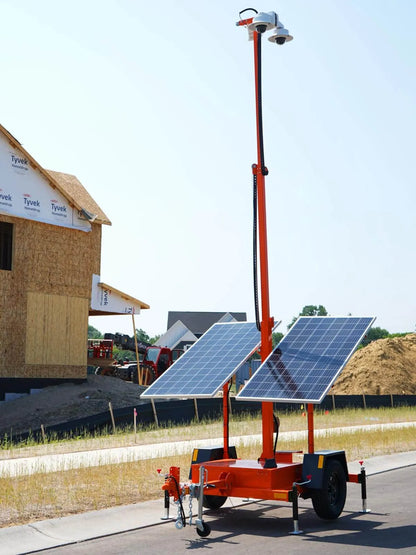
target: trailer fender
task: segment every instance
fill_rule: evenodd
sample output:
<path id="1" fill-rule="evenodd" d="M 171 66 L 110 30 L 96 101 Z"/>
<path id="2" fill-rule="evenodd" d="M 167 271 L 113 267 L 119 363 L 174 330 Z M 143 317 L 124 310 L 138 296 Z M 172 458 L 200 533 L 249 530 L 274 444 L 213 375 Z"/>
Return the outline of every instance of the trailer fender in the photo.
<path id="1" fill-rule="evenodd" d="M 347 480 L 348 482 L 348 472 L 345 451 L 330 451 L 327 450 L 323 451 L 318 451 L 312 454 L 305 454 L 304 456 L 302 470 L 302 482 L 309 482 L 306 488 L 311 489 L 318 490 L 322 488 L 323 475 L 329 460 L 336 459 L 341 463 L 344 469 Z"/>
<path id="2" fill-rule="evenodd" d="M 199 464 L 204 462 L 223 459 L 224 449 L 223 447 L 210 447 L 208 448 L 194 448 L 193 450 L 190 470 L 189 475 L 189 479 L 192 479 L 192 464 Z M 228 449 L 230 459 L 236 459 L 237 455 L 235 446 L 230 446 Z"/>

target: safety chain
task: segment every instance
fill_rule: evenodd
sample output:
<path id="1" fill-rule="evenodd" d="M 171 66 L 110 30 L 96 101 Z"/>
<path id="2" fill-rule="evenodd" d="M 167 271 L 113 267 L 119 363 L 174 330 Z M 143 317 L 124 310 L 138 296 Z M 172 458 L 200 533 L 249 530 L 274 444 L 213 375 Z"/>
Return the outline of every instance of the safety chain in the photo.
<path id="1" fill-rule="evenodd" d="M 180 497 L 175 503 L 177 506 L 177 519 L 175 523 L 175 527 L 178 529 L 182 529 L 184 526 L 183 517 L 182 519 L 181 505 L 183 501 L 184 497 L 183 490 L 182 491 Z"/>
<path id="2" fill-rule="evenodd" d="M 190 491 L 189 498 L 189 525 L 192 525 L 193 523 L 193 511 L 192 496 Z"/>

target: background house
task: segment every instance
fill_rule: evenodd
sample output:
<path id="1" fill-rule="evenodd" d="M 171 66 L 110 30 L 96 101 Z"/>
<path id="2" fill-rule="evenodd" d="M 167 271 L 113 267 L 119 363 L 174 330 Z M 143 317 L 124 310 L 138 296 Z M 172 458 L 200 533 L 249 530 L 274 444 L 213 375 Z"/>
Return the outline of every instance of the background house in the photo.
<path id="1" fill-rule="evenodd" d="M 220 322 L 247 321 L 246 313 L 242 312 L 202 312 L 180 311 L 169 311 L 168 315 L 167 332 L 160 337 L 156 343 L 156 345 L 168 347 L 172 349 L 187 349 L 215 323 Z"/>
<path id="2" fill-rule="evenodd" d="M 134 311 L 138 313 L 149 305 L 100 282 L 101 225 L 112 225 L 108 218 L 75 176 L 44 169 L 5 128 L 0 125 L 0 396 L 6 391 L 24 391 L 64 380 L 86 379 L 88 316 L 94 314 L 117 314 Z"/>

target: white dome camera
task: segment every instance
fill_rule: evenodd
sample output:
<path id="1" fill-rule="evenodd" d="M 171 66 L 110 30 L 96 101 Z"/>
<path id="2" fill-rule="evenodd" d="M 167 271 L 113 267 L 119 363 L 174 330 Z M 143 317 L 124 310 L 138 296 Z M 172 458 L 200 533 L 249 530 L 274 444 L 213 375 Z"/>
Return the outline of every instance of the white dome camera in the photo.
<path id="1" fill-rule="evenodd" d="M 268 38 L 269 41 L 275 43 L 279 45 L 282 45 L 289 41 L 293 40 L 293 36 L 290 35 L 288 30 L 284 28 L 275 28 L 271 34 Z"/>
<path id="2" fill-rule="evenodd" d="M 252 23 L 250 23 L 248 27 L 249 31 L 256 31 L 259 33 L 263 33 L 268 30 L 272 29 L 276 24 L 276 16 L 275 12 L 267 12 L 269 13 L 260 12 L 253 18 Z"/>

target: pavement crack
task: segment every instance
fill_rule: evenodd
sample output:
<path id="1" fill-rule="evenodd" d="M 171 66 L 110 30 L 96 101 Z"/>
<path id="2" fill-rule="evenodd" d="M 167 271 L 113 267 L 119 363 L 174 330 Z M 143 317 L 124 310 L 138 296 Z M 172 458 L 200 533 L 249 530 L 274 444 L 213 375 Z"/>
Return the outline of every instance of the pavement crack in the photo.
<path id="1" fill-rule="evenodd" d="M 61 540 L 62 542 L 62 538 L 57 536 L 54 536 L 43 531 L 32 524 L 28 524 L 28 527 L 34 530 L 40 534 L 48 538 L 55 540 Z"/>

